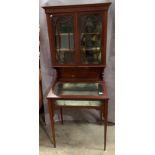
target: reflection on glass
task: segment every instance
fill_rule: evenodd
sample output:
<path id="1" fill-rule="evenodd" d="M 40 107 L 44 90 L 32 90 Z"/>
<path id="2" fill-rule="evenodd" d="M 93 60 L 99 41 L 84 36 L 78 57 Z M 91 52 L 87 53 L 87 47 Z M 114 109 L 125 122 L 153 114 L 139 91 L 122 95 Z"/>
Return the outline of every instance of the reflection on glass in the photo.
<path id="1" fill-rule="evenodd" d="M 56 52 L 56 57 L 57 63 L 62 64 L 72 64 L 74 61 L 74 42 L 73 25 L 73 17 L 71 16 L 54 16 L 53 19 L 54 26 L 55 32 L 55 42 Z"/>
<path id="2" fill-rule="evenodd" d="M 102 89 L 102 85 L 99 83 L 60 83 L 60 82 L 56 84 L 54 91 L 56 95 L 89 95 L 98 96 L 103 94 Z"/>
<path id="3" fill-rule="evenodd" d="M 101 41 L 102 23 L 102 15 L 98 13 L 94 14 L 82 15 L 80 17 L 80 36 L 81 42 L 80 46 L 81 52 L 81 62 L 84 64 L 100 64 L 101 62 Z"/>

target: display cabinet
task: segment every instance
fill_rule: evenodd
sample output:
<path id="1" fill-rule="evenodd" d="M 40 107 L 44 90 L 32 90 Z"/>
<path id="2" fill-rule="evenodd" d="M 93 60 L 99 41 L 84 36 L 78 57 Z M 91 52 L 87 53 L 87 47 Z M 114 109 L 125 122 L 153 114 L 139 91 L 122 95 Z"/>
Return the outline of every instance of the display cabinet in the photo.
<path id="1" fill-rule="evenodd" d="M 106 147 L 106 134 L 107 126 L 108 104 L 108 98 L 105 81 L 104 80 L 104 71 L 106 64 L 106 55 L 107 33 L 107 29 L 108 9 L 111 3 L 101 3 L 97 4 L 72 5 L 54 6 L 44 6 L 45 11 L 47 19 L 48 32 L 50 49 L 51 54 L 52 66 L 56 71 L 57 75 L 56 79 L 51 88 L 47 97 L 48 101 L 48 105 L 51 122 L 52 132 L 54 144 L 55 148 L 56 146 L 55 134 L 54 127 L 54 122 L 53 118 L 55 109 L 59 107 L 61 110 L 61 120 L 62 118 L 62 109 L 67 107 L 88 108 L 93 108 L 97 109 L 101 111 L 101 118 L 104 117 L 104 150 Z"/>

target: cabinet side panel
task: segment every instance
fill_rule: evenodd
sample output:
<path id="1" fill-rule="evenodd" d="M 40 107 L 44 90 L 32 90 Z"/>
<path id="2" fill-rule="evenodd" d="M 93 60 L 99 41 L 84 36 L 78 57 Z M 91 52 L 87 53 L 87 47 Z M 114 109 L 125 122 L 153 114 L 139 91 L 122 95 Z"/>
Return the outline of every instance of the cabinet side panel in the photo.
<path id="1" fill-rule="evenodd" d="M 50 50 L 51 56 L 52 64 L 55 64 L 56 63 L 55 56 L 54 40 L 53 36 L 51 35 L 54 33 L 53 28 L 51 22 L 51 18 L 49 14 L 46 14 L 47 21 L 48 31 L 49 40 Z"/>

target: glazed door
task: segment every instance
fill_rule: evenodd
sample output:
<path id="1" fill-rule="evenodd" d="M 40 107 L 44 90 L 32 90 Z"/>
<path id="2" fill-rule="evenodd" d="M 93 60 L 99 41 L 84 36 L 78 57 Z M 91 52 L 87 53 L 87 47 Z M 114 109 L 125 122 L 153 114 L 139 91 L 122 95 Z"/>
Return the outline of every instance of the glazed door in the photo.
<path id="1" fill-rule="evenodd" d="M 54 49 L 55 55 L 54 53 L 55 59 L 56 64 L 61 65 L 73 65 L 75 62 L 75 55 L 74 38 L 74 16 L 70 14 L 66 14 L 61 15 L 54 15 L 52 18 L 52 25 L 54 32 L 53 31 L 54 45 Z"/>
<path id="2" fill-rule="evenodd" d="M 82 65 L 98 65 L 102 63 L 102 51 L 101 47 L 102 43 L 102 30 L 103 24 L 102 26 L 103 14 L 101 13 L 97 13 L 93 12 L 95 13 L 80 13 L 79 16 L 79 22 L 80 44 L 80 61 Z"/>

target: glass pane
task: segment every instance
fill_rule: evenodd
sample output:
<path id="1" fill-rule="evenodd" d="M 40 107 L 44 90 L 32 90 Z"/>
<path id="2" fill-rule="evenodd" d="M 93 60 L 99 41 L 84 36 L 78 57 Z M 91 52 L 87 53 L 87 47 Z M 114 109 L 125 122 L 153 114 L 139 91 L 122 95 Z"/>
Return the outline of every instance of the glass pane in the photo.
<path id="1" fill-rule="evenodd" d="M 56 100 L 55 103 L 56 105 L 63 106 L 100 106 L 104 103 L 101 101 L 90 101 L 76 100 Z"/>
<path id="2" fill-rule="evenodd" d="M 81 62 L 84 64 L 100 64 L 101 62 L 101 43 L 102 25 L 102 15 L 98 13 L 96 13 L 94 14 L 81 15 L 80 18 L 80 38 L 81 44 L 80 42 L 81 58 Z"/>
<path id="3" fill-rule="evenodd" d="M 102 89 L 102 85 L 99 83 L 57 83 L 55 87 L 54 91 L 56 95 L 89 95 L 98 96 L 103 94 Z"/>
<path id="4" fill-rule="evenodd" d="M 72 64 L 74 61 L 74 41 L 73 18 L 72 16 L 54 16 L 53 19 L 54 26 L 55 32 L 55 39 L 56 55 L 56 59 L 57 63 L 62 64 Z"/>

